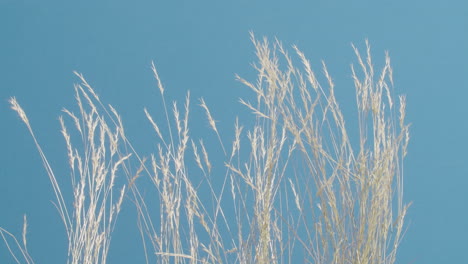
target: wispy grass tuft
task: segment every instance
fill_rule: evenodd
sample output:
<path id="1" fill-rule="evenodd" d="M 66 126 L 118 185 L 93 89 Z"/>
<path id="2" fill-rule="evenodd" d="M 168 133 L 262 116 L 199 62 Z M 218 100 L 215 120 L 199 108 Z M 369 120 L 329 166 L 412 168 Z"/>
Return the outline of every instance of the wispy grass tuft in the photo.
<path id="1" fill-rule="evenodd" d="M 254 100 L 241 99 L 240 103 L 252 111 L 255 125 L 247 129 L 237 119 L 230 154 L 225 147 L 225 142 L 205 101 L 200 99 L 200 106 L 206 114 L 210 129 L 216 134 L 223 151 L 214 155 L 225 158 L 224 165 L 226 174 L 215 176 L 222 179 L 222 184 L 213 184 L 211 155 L 202 138 L 191 138 L 189 128 L 190 96 L 189 92 L 181 109 L 175 101 L 169 110 L 166 104 L 165 88 L 153 62 L 152 69 L 164 108 L 163 119 L 166 125 L 160 126 L 151 111 L 145 108 L 144 113 L 157 136 L 157 147 L 149 157 L 142 157 L 127 138 L 121 118 L 113 106 L 105 106 L 83 76 L 78 74 L 81 84 L 75 86 L 78 114 L 63 110 L 75 130 L 69 133 L 64 117 L 59 119 L 67 146 L 72 183 L 73 202 L 66 201 L 59 182 L 38 142 L 25 113 L 13 97 L 10 102 L 32 135 L 55 192 L 58 209 L 66 230 L 69 242 L 68 263 L 106 263 L 112 233 L 124 198 L 131 199 L 136 207 L 143 252 L 147 263 L 279 263 L 394 264 L 404 228 L 404 219 L 409 205 L 403 201 L 403 161 L 407 151 L 409 133 L 405 118 L 405 97 L 394 98 L 392 70 L 388 53 L 382 71 L 375 73 L 371 57 L 370 45 L 366 42 L 365 56 L 353 45 L 359 67 L 352 66 L 351 71 L 356 91 L 357 117 L 358 137 L 351 139 L 345 116 L 336 98 L 333 81 L 323 61 L 322 70 L 326 85 L 322 85 L 306 55 L 295 46 L 291 56 L 277 39 L 272 45 L 267 39 L 258 40 L 251 34 L 259 62 L 254 67 L 258 77 L 254 82 L 237 76 L 238 80 L 253 91 Z M 34 263 L 26 250 L 26 220 L 21 243 L 3 228 L 0 232 L 16 262 L 21 263 L 8 243 L 7 237 L 12 239 L 26 263 Z M 145 197 L 144 183 L 150 180 L 156 197 Z M 117 187 L 117 175 L 123 175 L 128 182 Z M 79 138 L 78 148 L 72 139 Z"/>

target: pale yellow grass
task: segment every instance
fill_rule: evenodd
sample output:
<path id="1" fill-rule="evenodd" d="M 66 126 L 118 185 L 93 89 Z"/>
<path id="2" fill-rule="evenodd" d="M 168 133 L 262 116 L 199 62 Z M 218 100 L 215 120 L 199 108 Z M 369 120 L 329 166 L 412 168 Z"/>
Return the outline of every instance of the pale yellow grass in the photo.
<path id="1" fill-rule="evenodd" d="M 365 57 L 354 47 L 360 71 L 351 68 L 356 94 L 358 119 L 351 123 L 357 125 L 359 138 L 350 140 L 348 127 L 335 95 L 334 84 L 323 61 L 322 70 L 326 86 L 322 85 L 305 55 L 297 47 L 293 47 L 295 58 L 290 56 L 278 40 L 272 46 L 266 39 L 259 41 L 252 36 L 258 59 L 255 69 L 259 78 L 254 82 L 237 78 L 254 92 L 255 101 L 241 100 L 252 112 L 256 122 L 245 134 L 248 140 L 243 142 L 245 128 L 236 120 L 235 135 L 229 157 L 213 116 L 204 100 L 200 98 L 200 106 L 205 111 L 210 128 L 217 137 L 223 151 L 215 156 L 225 156 L 224 164 L 215 164 L 226 168 L 224 175 L 213 175 L 213 166 L 209 152 L 202 139 L 192 139 L 189 132 L 190 96 L 188 92 L 182 112 L 174 101 L 171 114 L 165 100 L 165 88 L 153 63 L 152 70 L 161 96 L 167 130 L 161 130 L 150 110 L 143 110 L 159 140 L 155 153 L 148 158 L 141 157 L 126 136 L 123 123 L 115 109 L 104 105 L 82 75 L 77 74 L 82 83 L 75 86 L 79 115 L 64 109 L 82 142 L 75 148 L 65 122 L 61 117 L 62 133 L 67 144 L 73 191 L 73 207 L 67 206 L 57 179 L 33 132 L 27 116 L 14 98 L 9 101 L 29 130 L 37 146 L 57 198 L 57 205 L 69 239 L 68 263 L 106 263 L 112 232 L 125 195 L 136 205 L 143 250 L 147 263 L 275 263 L 392 264 L 396 262 L 397 251 L 404 228 L 404 220 L 408 206 L 403 200 L 403 162 L 409 139 L 408 126 L 405 121 L 405 98 L 393 99 L 392 70 L 388 53 L 381 72 L 375 75 L 368 42 Z M 27 252 L 25 228 L 22 244 L 3 228 L 0 233 L 13 239 L 25 263 L 33 263 Z M 140 182 L 147 178 L 153 183 L 157 203 L 148 203 Z M 211 204 L 202 199 L 192 175 L 201 175 L 206 186 L 203 195 L 210 194 Z M 117 187 L 115 180 L 118 174 L 125 176 L 129 183 Z M 212 180 L 214 176 L 222 179 L 222 184 L 215 186 Z M 21 261 L 8 246 L 16 261 Z"/>

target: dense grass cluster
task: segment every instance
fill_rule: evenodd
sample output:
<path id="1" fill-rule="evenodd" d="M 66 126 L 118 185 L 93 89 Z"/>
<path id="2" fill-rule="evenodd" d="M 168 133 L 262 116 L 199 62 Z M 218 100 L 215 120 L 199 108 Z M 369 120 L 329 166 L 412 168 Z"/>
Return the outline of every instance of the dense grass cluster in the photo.
<path id="1" fill-rule="evenodd" d="M 405 99 L 401 96 L 396 103 L 392 93 L 392 68 L 387 54 L 382 72 L 375 75 L 368 43 L 365 57 L 355 48 L 359 69 L 351 68 L 356 90 L 358 138 L 350 139 L 344 116 L 335 97 L 333 82 L 324 63 L 322 68 L 327 85 L 320 84 L 306 56 L 297 48 L 293 48 L 295 54 L 292 58 L 278 41 L 271 45 L 266 39 L 259 41 L 252 36 L 258 59 L 255 68 L 259 78 L 254 81 L 237 78 L 254 92 L 254 101 L 240 100 L 252 112 L 256 121 L 254 127 L 244 128 L 238 120 L 235 125 L 235 137 L 229 150 L 204 100 L 200 99 L 200 105 L 205 111 L 211 128 L 218 138 L 224 152 L 215 155 L 225 157 L 224 164 L 217 165 L 226 167 L 222 184 L 213 184 L 210 156 L 202 139 L 192 139 L 189 129 L 190 94 L 188 94 L 182 111 L 175 102 L 170 109 L 166 104 L 164 88 L 154 65 L 153 71 L 165 111 L 166 129 L 162 130 L 151 113 L 145 109 L 145 113 L 159 139 L 158 148 L 147 158 L 141 156 L 127 137 L 119 113 L 111 106 L 105 106 L 83 76 L 77 73 L 82 83 L 75 86 L 78 113 L 63 110 L 74 130 L 70 133 L 67 121 L 60 117 L 62 132 L 67 145 L 74 201 L 65 201 L 60 184 L 38 142 L 27 117 L 14 97 L 10 103 L 28 128 L 36 144 L 56 195 L 59 212 L 64 223 L 69 243 L 67 263 L 80 264 L 106 263 L 113 232 L 123 199 L 131 199 L 137 208 L 139 227 L 147 263 L 278 263 L 395 264 L 398 246 L 401 240 L 407 206 L 403 200 L 403 162 L 408 142 L 408 126 L 405 121 Z M 17 262 L 34 263 L 27 250 L 25 227 L 21 243 L 3 228 L 0 232 Z M 147 201 L 140 183 L 146 179 L 153 183 L 156 203 Z M 126 185 L 116 184 L 116 175 L 126 175 Z M 202 175 L 204 188 L 194 182 L 193 175 Z M 210 195 L 209 203 L 198 193 L 201 187 Z M 81 139 L 76 145 L 72 138 Z"/>

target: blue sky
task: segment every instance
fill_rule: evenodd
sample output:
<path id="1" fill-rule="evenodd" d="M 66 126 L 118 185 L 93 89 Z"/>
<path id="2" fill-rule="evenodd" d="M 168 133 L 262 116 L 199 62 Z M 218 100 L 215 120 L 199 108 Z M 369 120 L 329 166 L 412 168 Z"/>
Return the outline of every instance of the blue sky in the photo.
<path id="1" fill-rule="evenodd" d="M 254 72 L 250 65 L 255 59 L 254 49 L 249 38 L 249 30 L 259 37 L 279 38 L 286 46 L 297 45 L 318 68 L 322 59 L 326 61 L 345 111 L 353 111 L 354 101 L 350 65 L 355 59 L 350 43 L 363 49 L 365 38 L 370 40 L 375 61 L 382 63 L 385 49 L 389 51 L 394 69 L 395 91 L 407 95 L 407 119 L 411 124 L 411 141 L 405 167 L 405 200 L 414 202 L 408 216 L 408 228 L 400 249 L 398 264 L 468 263 L 468 161 L 467 148 L 468 110 L 466 100 L 468 96 L 468 2 L 451 0 L 445 1 L 362 1 L 298 1 L 177 1 L 56 1 L 0 0 L 0 123 L 2 127 L 0 141 L 0 226 L 20 234 L 23 213 L 29 216 L 29 249 L 37 263 L 63 263 L 66 257 L 65 234 L 56 210 L 52 203 L 54 196 L 38 154 L 27 131 L 6 101 L 15 95 L 27 112 L 38 137 L 55 169 L 67 177 L 66 149 L 60 134 L 58 118 L 63 107 L 74 107 L 73 84 L 78 82 L 72 71 L 81 72 L 104 100 L 120 111 L 128 130 L 142 128 L 146 124 L 142 108 L 154 105 L 158 98 L 150 68 L 153 59 L 166 87 L 169 100 L 183 100 L 187 90 L 191 90 L 192 98 L 204 97 L 230 141 L 235 115 L 246 110 L 238 104 L 238 98 L 251 95 L 245 87 L 235 81 L 235 73 L 253 80 Z M 130 263 L 138 259 L 138 234 L 130 231 L 135 222 L 130 209 L 122 213 L 119 223 L 123 230 L 115 233 L 108 263 Z M 0 247 L 0 262 L 10 263 L 4 247 Z M 143 139 L 137 137 L 136 142 L 143 148 L 147 145 Z M 206 122 L 192 123 L 196 126 L 206 126 Z"/>

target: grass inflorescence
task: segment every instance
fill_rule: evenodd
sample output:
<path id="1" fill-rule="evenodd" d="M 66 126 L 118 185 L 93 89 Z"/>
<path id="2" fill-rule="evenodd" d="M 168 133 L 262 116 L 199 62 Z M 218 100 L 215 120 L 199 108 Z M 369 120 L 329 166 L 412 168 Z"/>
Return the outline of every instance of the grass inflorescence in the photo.
<path id="1" fill-rule="evenodd" d="M 149 157 L 142 157 L 126 135 L 123 122 L 113 106 L 106 106 L 81 74 L 75 73 L 82 83 L 75 86 L 78 114 L 64 109 L 65 117 L 60 119 L 68 154 L 74 201 L 65 201 L 59 182 L 38 142 L 26 114 L 14 97 L 9 101 L 31 133 L 55 192 L 57 207 L 68 237 L 68 263 L 106 263 L 113 232 L 123 200 L 130 199 L 135 206 L 146 263 L 275 263 L 392 264 L 396 262 L 397 251 L 404 229 L 404 220 L 408 207 L 403 200 L 403 163 L 409 139 L 408 126 L 405 120 L 405 97 L 394 98 L 392 89 L 393 83 L 390 59 L 386 53 L 384 67 L 377 75 L 374 71 L 368 42 L 364 56 L 353 46 L 359 64 L 351 70 L 356 92 L 358 138 L 350 138 L 344 115 L 335 96 L 333 81 L 324 62 L 322 69 L 326 85 L 320 83 L 304 53 L 295 46 L 291 57 L 278 40 L 271 44 L 265 39 L 259 41 L 251 34 L 258 61 L 254 66 L 258 77 L 254 82 L 237 76 L 238 80 L 254 92 L 253 100 L 239 100 L 253 113 L 254 126 L 245 128 L 239 119 L 235 125 L 235 135 L 229 150 L 204 99 L 200 99 L 199 105 L 206 114 L 209 126 L 218 139 L 222 152 L 215 155 L 224 157 L 225 174 L 221 185 L 212 183 L 212 157 L 202 139 L 192 138 L 189 130 L 190 92 L 181 108 L 174 102 L 171 107 L 166 104 L 163 84 L 153 63 L 152 69 L 162 100 L 165 124 L 161 126 L 146 108 L 144 112 L 158 139 L 157 147 Z M 26 248 L 26 218 L 21 242 L 3 228 L 0 232 L 16 262 L 34 263 Z M 142 178 L 150 180 L 156 196 L 148 201 L 140 184 Z M 203 178 L 204 195 L 209 194 L 211 203 L 207 204 L 192 177 L 196 174 Z M 116 183 L 116 175 L 125 175 L 127 181 L 122 186 Z M 70 123 L 74 133 L 69 132 Z"/>

